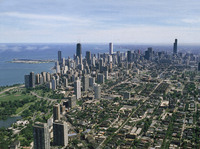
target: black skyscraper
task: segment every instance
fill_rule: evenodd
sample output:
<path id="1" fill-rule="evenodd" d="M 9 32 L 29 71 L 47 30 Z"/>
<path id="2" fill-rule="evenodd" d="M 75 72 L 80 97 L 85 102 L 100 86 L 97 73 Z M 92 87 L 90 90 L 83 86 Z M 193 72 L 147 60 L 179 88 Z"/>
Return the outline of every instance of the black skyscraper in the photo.
<path id="1" fill-rule="evenodd" d="M 131 59 L 132 55 L 131 51 L 127 51 L 127 61 L 130 62 L 131 62 L 132 58 Z"/>
<path id="2" fill-rule="evenodd" d="M 78 59 L 80 59 L 82 53 L 81 48 L 81 44 L 79 43 L 78 42 L 76 52 L 76 56 L 80 58 Z"/>
<path id="3" fill-rule="evenodd" d="M 178 40 L 176 38 L 175 41 L 173 49 L 173 54 L 177 54 L 177 44 Z"/>
<path id="4" fill-rule="evenodd" d="M 58 51 L 58 61 L 60 65 L 62 62 L 62 58 L 61 51 Z"/>
<path id="5" fill-rule="evenodd" d="M 200 61 L 198 64 L 198 71 L 200 71 Z"/>
<path id="6" fill-rule="evenodd" d="M 30 87 L 34 88 L 35 86 L 35 79 L 34 72 L 31 72 L 30 75 L 29 80 L 30 82 L 29 83 Z"/>

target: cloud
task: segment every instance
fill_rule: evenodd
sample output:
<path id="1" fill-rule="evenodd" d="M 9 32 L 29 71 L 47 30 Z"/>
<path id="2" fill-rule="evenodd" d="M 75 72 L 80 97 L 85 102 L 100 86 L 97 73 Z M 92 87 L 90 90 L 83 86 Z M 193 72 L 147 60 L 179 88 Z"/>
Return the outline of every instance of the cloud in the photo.
<path id="1" fill-rule="evenodd" d="M 200 18 L 194 18 L 190 19 L 182 19 L 181 21 L 185 23 L 192 24 L 199 24 L 200 22 Z"/>
<path id="2" fill-rule="evenodd" d="M 26 51 L 27 50 L 31 51 L 37 49 L 37 47 L 33 46 L 30 46 L 26 47 Z"/>
<path id="3" fill-rule="evenodd" d="M 13 17 L 26 19 L 35 20 L 39 20 L 54 21 L 60 21 L 71 22 L 84 24 L 88 23 L 91 23 L 92 21 L 88 19 L 84 18 L 80 18 L 75 16 L 68 16 L 54 15 L 50 15 L 34 14 L 23 13 L 15 12 L 2 12 L 4 13 L 0 13 L 0 16 Z"/>
<path id="4" fill-rule="evenodd" d="M 42 46 L 44 47 L 40 47 L 39 50 L 46 50 L 50 48 L 49 46 Z"/>
<path id="5" fill-rule="evenodd" d="M 19 46 L 13 46 L 15 47 L 10 47 L 9 50 L 11 50 L 15 52 L 19 52 L 23 49 Z"/>

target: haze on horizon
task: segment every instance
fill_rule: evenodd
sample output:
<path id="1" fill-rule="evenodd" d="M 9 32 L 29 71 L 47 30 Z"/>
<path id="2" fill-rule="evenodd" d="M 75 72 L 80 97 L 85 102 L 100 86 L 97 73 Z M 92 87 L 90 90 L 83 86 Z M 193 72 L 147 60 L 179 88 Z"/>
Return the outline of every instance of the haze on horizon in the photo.
<path id="1" fill-rule="evenodd" d="M 50 0 L 41 0 L 43 1 L 35 0 L 34 1 L 20 0 L 16 1 L 12 0 L 0 0 L 0 43 L 62 43 L 79 42 L 96 43 L 109 42 L 111 41 L 115 43 L 132 43 L 139 44 L 150 43 L 169 44 L 173 42 L 175 38 L 178 38 L 180 44 L 184 44 L 188 43 L 193 44 L 199 44 L 200 34 L 200 1 L 196 0 L 182 0 L 176 1 L 170 0 L 166 1 L 152 0 L 142 0 L 138 1 L 126 0 L 123 1 L 119 0 L 78 0 L 68 1 L 62 0 L 58 1 Z"/>

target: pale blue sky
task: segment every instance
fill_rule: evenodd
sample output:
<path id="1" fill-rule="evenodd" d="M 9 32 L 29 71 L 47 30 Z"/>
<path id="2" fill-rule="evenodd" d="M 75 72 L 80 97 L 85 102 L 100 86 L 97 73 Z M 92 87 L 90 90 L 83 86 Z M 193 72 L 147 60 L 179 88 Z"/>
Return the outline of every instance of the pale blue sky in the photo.
<path id="1" fill-rule="evenodd" d="M 200 0 L 119 0 L 0 0 L 0 42 L 3 43 L 15 43 L 20 42 L 24 43 L 35 42 L 46 43 L 51 42 L 56 43 L 60 42 L 64 43 L 75 42 L 93 42 L 100 43 L 104 42 L 125 43 L 132 43 L 136 44 L 143 43 L 172 43 L 176 37 L 178 38 L 180 43 L 200 43 Z"/>

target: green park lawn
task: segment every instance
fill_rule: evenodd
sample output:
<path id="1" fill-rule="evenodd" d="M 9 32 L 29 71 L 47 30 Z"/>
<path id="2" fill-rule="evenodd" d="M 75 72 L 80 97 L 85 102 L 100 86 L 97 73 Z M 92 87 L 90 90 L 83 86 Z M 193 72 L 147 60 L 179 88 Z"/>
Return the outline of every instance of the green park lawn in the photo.
<path id="1" fill-rule="evenodd" d="M 0 95 L 0 102 L 3 101 L 9 101 L 20 100 L 26 98 L 31 97 L 31 95 L 27 95 L 19 93 L 12 94 L 8 94 L 4 93 Z"/>

